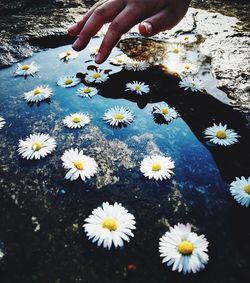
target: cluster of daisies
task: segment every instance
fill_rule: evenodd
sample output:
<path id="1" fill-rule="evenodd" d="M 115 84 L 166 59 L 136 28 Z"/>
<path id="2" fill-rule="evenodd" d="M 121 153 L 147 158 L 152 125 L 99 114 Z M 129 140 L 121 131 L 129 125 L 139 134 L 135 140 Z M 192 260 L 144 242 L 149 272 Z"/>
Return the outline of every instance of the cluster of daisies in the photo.
<path id="1" fill-rule="evenodd" d="M 185 274 L 202 270 L 208 262 L 208 242 L 204 235 L 198 235 L 191 231 L 191 226 L 188 222 L 186 225 L 178 223 L 161 237 L 159 243 L 159 250 L 162 262 L 172 267 L 173 271 L 181 272 Z M 88 238 L 98 245 L 108 249 L 121 247 L 134 236 L 133 231 L 136 227 L 135 217 L 120 204 L 116 203 L 112 205 L 106 202 L 99 207 L 93 210 L 91 215 L 85 219 L 84 228 Z M 94 158 L 84 154 L 83 150 L 76 148 L 70 148 L 64 152 L 61 158 L 62 164 L 65 170 L 65 179 L 72 181 L 79 179 L 83 181 L 91 178 L 98 173 L 98 165 Z M 19 140 L 17 152 L 23 158 L 29 160 L 38 160 L 45 157 L 55 151 L 57 144 L 55 139 L 44 133 L 30 135 L 24 139 Z M 185 90 L 189 89 L 194 92 L 202 91 L 204 87 L 201 81 L 194 76 L 198 71 L 198 67 L 189 62 L 180 64 L 175 64 L 184 53 L 180 45 L 175 45 L 169 52 L 168 68 L 179 74 L 181 79 L 179 86 Z M 59 78 L 57 85 L 66 88 L 77 86 L 81 83 L 80 87 L 76 90 L 76 95 L 83 97 L 92 97 L 98 94 L 98 88 L 87 85 L 94 83 L 99 84 L 108 80 L 109 76 L 105 70 L 87 70 L 84 79 L 87 84 L 83 84 L 79 78 L 70 75 Z M 161 181 L 171 178 L 174 173 L 175 163 L 169 156 L 157 155 L 151 155 L 144 158 L 140 164 L 140 171 L 147 178 Z M 237 142 L 240 137 L 235 131 L 220 123 L 219 126 L 215 124 L 204 131 L 204 135 L 209 142 L 219 146 L 229 146 Z M 102 119 L 113 128 L 120 128 L 130 125 L 134 119 L 133 113 L 128 108 L 116 106 L 105 111 Z M 240 177 L 230 184 L 230 191 L 237 202 L 244 206 L 248 207 L 250 202 L 250 178 Z M 128 71 L 144 71 L 151 65 L 143 61 L 131 60 L 125 53 L 110 59 L 111 64 L 122 66 Z M 44 100 L 50 99 L 53 94 L 52 89 L 47 85 L 40 85 L 22 95 L 28 103 L 37 103 Z M 86 113 L 79 112 L 68 115 L 62 121 L 66 127 L 77 130 L 84 127 L 91 122 L 91 116 Z M 177 111 L 166 103 L 159 103 L 152 108 L 152 114 L 156 118 L 162 118 L 167 124 L 178 117 Z M 150 93 L 150 86 L 140 81 L 134 81 L 123 86 L 125 90 L 139 95 Z M 36 74 L 40 68 L 33 62 L 31 64 L 19 65 L 14 75 L 27 77 Z M 66 63 L 78 57 L 78 53 L 71 50 L 59 53 L 58 58 Z M 183 36 L 182 44 L 188 44 L 196 39 Z M 95 46 L 90 49 L 91 57 L 98 53 L 99 47 Z M 0 130 L 6 125 L 4 118 L 0 117 Z"/>
<path id="2" fill-rule="evenodd" d="M 198 235 L 191 231 L 191 226 L 189 223 L 185 224 L 178 223 L 162 236 L 159 241 L 159 253 L 163 263 L 167 263 L 168 266 L 171 266 L 173 271 L 181 272 L 184 274 L 193 272 L 193 274 L 203 269 L 208 262 L 209 258 L 208 253 L 208 242 L 204 235 Z M 91 215 L 86 218 L 83 226 L 88 238 L 94 243 L 105 248 L 111 249 L 112 246 L 116 247 L 123 247 L 124 242 L 130 242 L 130 237 L 134 237 L 133 230 L 135 230 L 135 217 L 130 213 L 120 204 L 116 203 L 112 205 L 105 201 L 101 206 L 93 210 Z"/>
<path id="3" fill-rule="evenodd" d="M 189 44 L 195 42 L 198 38 L 189 35 L 180 37 L 180 44 L 174 44 L 168 51 L 168 58 L 167 67 L 180 75 L 181 79 L 179 86 L 185 90 L 190 89 L 195 92 L 203 91 L 203 83 L 193 76 L 198 72 L 198 67 L 190 62 L 182 63 L 187 56 L 185 51 L 181 44 Z M 64 168 L 67 170 L 66 179 L 73 180 L 80 178 L 84 180 L 92 177 L 97 171 L 98 166 L 93 158 L 85 156 L 81 150 L 71 148 L 63 155 L 62 159 Z M 76 91 L 76 95 L 83 97 L 92 97 L 98 94 L 99 90 L 91 84 L 99 84 L 108 80 L 109 76 L 106 70 L 97 69 L 93 70 L 87 70 L 84 79 L 86 84 L 82 83 L 81 79 L 74 76 L 65 76 L 58 79 L 57 85 L 61 87 L 67 88 L 76 86 L 80 84 L 80 86 Z M 56 147 L 56 143 L 54 139 L 44 134 L 32 134 L 24 140 L 20 140 L 18 151 L 23 158 L 30 159 L 40 159 L 53 152 Z M 169 156 L 148 156 L 141 162 L 140 169 L 144 176 L 150 179 L 163 180 L 171 177 L 174 167 L 174 163 Z M 226 124 L 219 123 L 209 127 L 204 132 L 204 136 L 209 143 L 221 146 L 229 146 L 234 144 L 239 141 L 240 137 L 233 129 L 229 129 Z M 133 113 L 128 108 L 116 106 L 107 110 L 101 118 L 112 127 L 117 128 L 125 127 L 131 124 L 134 119 Z M 232 182 L 230 186 L 230 191 L 238 203 L 245 206 L 249 206 L 250 200 L 249 178 L 241 177 Z M 109 59 L 111 64 L 122 66 L 127 70 L 136 72 L 146 70 L 150 65 L 143 61 L 139 61 L 131 59 L 125 53 Z M 23 94 L 24 99 L 28 102 L 36 103 L 50 98 L 54 94 L 49 86 L 41 85 Z M 167 124 L 178 117 L 177 111 L 166 103 L 159 103 L 153 107 L 152 114 L 156 119 L 159 118 Z M 91 119 L 88 113 L 72 113 L 63 119 L 63 124 L 67 127 L 73 129 L 78 129 L 83 127 L 90 123 Z M 150 86 L 140 81 L 134 81 L 125 85 L 123 90 L 139 95 L 145 95 L 150 92 Z M 39 71 L 39 67 L 33 62 L 30 64 L 19 64 L 15 74 L 19 76 L 32 76 Z M 72 50 L 68 50 L 59 54 L 57 57 L 65 62 L 78 58 L 78 53 Z M 91 57 L 98 53 L 98 46 L 92 46 L 90 50 Z M 5 124 L 5 120 L 0 116 L 0 130 Z"/>

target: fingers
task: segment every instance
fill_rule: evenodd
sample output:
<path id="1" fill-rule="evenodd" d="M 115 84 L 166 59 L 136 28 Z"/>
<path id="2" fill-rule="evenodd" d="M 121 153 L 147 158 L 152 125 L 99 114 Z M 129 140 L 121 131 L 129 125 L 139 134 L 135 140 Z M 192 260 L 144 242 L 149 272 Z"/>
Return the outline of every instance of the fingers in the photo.
<path id="1" fill-rule="evenodd" d="M 131 6 L 127 6 L 112 22 L 109 27 L 109 29 L 104 38 L 99 51 L 95 59 L 96 64 L 100 64 L 105 61 L 123 34 L 130 30 L 131 28 L 141 20 L 141 14 L 140 9 L 135 9 L 135 8 Z"/>
<path id="2" fill-rule="evenodd" d="M 105 0 L 103 0 L 96 3 L 96 4 L 92 6 L 90 10 L 83 16 L 82 20 L 78 22 L 72 26 L 68 29 L 68 34 L 71 36 L 77 36 L 80 32 L 90 16 L 91 16 L 95 9 L 107 1 Z"/>
<path id="3" fill-rule="evenodd" d="M 119 12 L 123 9 L 123 5 L 124 4 L 119 1 L 113 1 L 111 0 L 100 6 L 96 8 L 86 21 L 78 36 L 78 38 L 73 45 L 73 49 L 77 51 L 79 51 L 86 47 L 92 36 L 94 36 L 101 28 L 104 24 L 113 20 Z"/>
<path id="4" fill-rule="evenodd" d="M 172 28 L 178 23 L 180 19 L 174 12 L 172 14 L 170 8 L 164 8 L 164 9 L 152 16 L 143 21 L 139 26 L 139 32 L 144 36 L 149 37 L 147 36 L 152 36 L 162 31 L 167 30 Z"/>

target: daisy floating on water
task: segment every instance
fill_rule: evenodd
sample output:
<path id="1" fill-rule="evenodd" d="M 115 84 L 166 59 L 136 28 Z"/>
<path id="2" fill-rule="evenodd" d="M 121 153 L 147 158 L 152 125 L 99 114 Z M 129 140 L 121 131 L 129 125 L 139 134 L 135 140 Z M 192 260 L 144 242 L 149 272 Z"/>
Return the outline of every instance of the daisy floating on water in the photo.
<path id="1" fill-rule="evenodd" d="M 131 83 L 127 83 L 126 85 L 126 89 L 124 90 L 128 91 L 132 91 L 137 93 L 141 95 L 144 93 L 148 93 L 150 91 L 149 86 L 150 85 L 147 85 L 143 82 L 134 81 Z"/>
<path id="2" fill-rule="evenodd" d="M 241 178 L 236 177 L 236 180 L 231 183 L 230 186 L 230 191 L 232 195 L 237 202 L 243 206 L 248 207 L 250 203 L 250 177 L 246 178 L 242 176 Z"/>
<path id="3" fill-rule="evenodd" d="M 170 157 L 166 157 L 157 155 L 152 155 L 154 156 L 149 156 L 143 159 L 142 163 L 141 161 L 140 169 L 144 176 L 150 179 L 154 178 L 156 180 L 161 180 L 165 179 L 170 178 L 173 173 L 172 169 L 174 169 L 175 165 L 174 166 L 174 161 L 172 161 Z"/>
<path id="4" fill-rule="evenodd" d="M 110 62 L 115 65 L 122 65 L 126 64 L 126 61 L 127 63 L 129 59 L 127 55 L 123 54 L 119 55 L 110 59 Z"/>
<path id="5" fill-rule="evenodd" d="M 181 64 L 181 65 L 179 69 L 179 73 L 188 74 L 194 74 L 198 72 L 198 69 L 196 65 L 189 63 L 185 63 Z"/>
<path id="6" fill-rule="evenodd" d="M 66 150 L 61 158 L 62 159 L 64 168 L 68 171 L 65 176 L 65 178 L 71 180 L 69 181 L 73 181 L 79 178 L 79 177 L 84 181 L 87 179 L 89 179 L 94 176 L 97 171 L 98 166 L 94 159 L 83 154 L 83 151 L 79 151 L 76 147 L 75 149 L 71 148 L 68 150 Z"/>
<path id="7" fill-rule="evenodd" d="M 179 86 L 185 90 L 191 89 L 190 90 L 193 92 L 202 91 L 204 88 L 203 82 L 198 79 L 194 77 L 189 76 L 187 77 L 182 78 L 180 82 L 179 81 Z"/>
<path id="8" fill-rule="evenodd" d="M 128 70 L 139 71 L 143 71 L 147 69 L 150 65 L 144 61 L 140 61 L 129 59 L 131 60 L 128 60 L 125 64 L 125 69 Z"/>
<path id="9" fill-rule="evenodd" d="M 90 50 L 90 55 L 93 56 L 97 55 L 99 51 L 100 47 L 99 49 L 99 46 L 92 46 L 88 49 Z"/>
<path id="10" fill-rule="evenodd" d="M 133 119 L 133 115 L 130 110 L 124 107 L 115 106 L 114 108 L 110 108 L 107 112 L 104 113 L 103 121 L 104 119 L 110 126 L 117 127 L 122 126 L 126 126 L 132 123 Z"/>
<path id="11" fill-rule="evenodd" d="M 80 79 L 74 76 L 66 76 L 59 78 L 59 79 L 57 83 L 57 85 L 65 88 L 72 87 L 80 83 L 81 81 Z"/>
<path id="12" fill-rule="evenodd" d="M 177 38 L 178 41 L 184 44 L 189 44 L 194 43 L 198 40 L 197 39 L 196 35 L 192 34 L 185 34 L 187 35 L 182 35 Z"/>
<path id="13" fill-rule="evenodd" d="M 134 235 L 131 231 L 135 229 L 135 224 L 136 224 L 134 216 L 130 213 L 120 204 L 114 203 L 116 204 L 112 205 L 107 202 L 103 202 L 101 206 L 93 210 L 91 215 L 87 218 L 85 220 L 86 223 L 83 226 L 87 235 L 88 239 L 92 239 L 93 243 L 97 242 L 97 245 L 106 248 L 110 249 L 113 243 L 115 248 L 119 247 L 123 247 L 125 241 L 129 242 L 130 241 L 129 237 L 133 237 Z"/>
<path id="14" fill-rule="evenodd" d="M 19 143 L 18 152 L 23 158 L 28 159 L 38 159 L 43 158 L 54 151 L 56 147 L 56 141 L 48 135 L 46 134 L 42 134 L 38 133 L 40 134 L 32 134 L 24 140 L 20 140 Z"/>
<path id="15" fill-rule="evenodd" d="M 76 52 L 72 50 L 69 50 L 61 53 L 59 53 L 58 57 L 59 59 L 65 61 L 63 62 L 68 62 L 70 60 L 75 59 L 77 58 L 79 54 Z"/>
<path id="16" fill-rule="evenodd" d="M 81 128 L 88 124 L 90 122 L 90 118 L 88 114 L 80 113 L 75 113 L 70 115 L 69 115 L 65 117 L 63 121 L 64 125 L 65 125 L 69 128 Z"/>
<path id="17" fill-rule="evenodd" d="M 98 92 L 98 90 L 96 88 L 87 86 L 85 85 L 84 85 L 77 90 L 77 95 L 83 97 L 91 97 L 95 96 Z"/>
<path id="18" fill-rule="evenodd" d="M 205 137 L 206 138 L 208 138 L 210 142 L 223 146 L 226 146 L 231 145 L 237 142 L 240 137 L 234 130 L 230 129 L 227 128 L 227 125 L 222 125 L 221 123 L 218 125 L 214 124 L 213 126 L 208 128 L 204 131 Z"/>
<path id="19" fill-rule="evenodd" d="M 182 55 L 183 51 L 182 47 L 180 45 L 176 45 L 172 47 L 171 47 L 169 51 L 171 53 L 174 55 L 178 55 L 178 56 Z"/>
<path id="20" fill-rule="evenodd" d="M 38 72 L 38 66 L 33 62 L 30 64 L 25 64 L 23 65 L 18 63 L 17 65 L 18 67 L 16 71 L 15 70 L 15 75 L 18 76 L 24 76 L 26 79 L 29 75 L 32 76 L 36 73 Z"/>
<path id="21" fill-rule="evenodd" d="M 0 116 L 0 128 L 1 130 L 4 126 L 6 122 L 5 123 L 5 119 Z"/>
<path id="22" fill-rule="evenodd" d="M 28 102 L 39 102 L 47 99 L 51 97 L 52 93 L 52 90 L 48 87 L 50 86 L 38 86 L 38 87 L 34 89 L 31 91 L 24 93 L 24 99 Z"/>
<path id="23" fill-rule="evenodd" d="M 165 233 L 161 238 L 159 244 L 159 248 L 160 256 L 163 257 L 162 263 L 166 262 L 168 266 L 172 266 L 172 270 L 184 273 L 184 274 L 193 272 L 193 274 L 205 268 L 205 265 L 208 263 L 209 257 L 207 253 L 208 242 L 204 235 L 198 235 L 191 231 L 191 226 L 188 222 L 186 225 L 179 223 L 173 227 L 170 227 L 170 231 Z"/>
<path id="24" fill-rule="evenodd" d="M 174 108 L 169 107 L 167 103 L 162 103 L 153 107 L 153 109 L 152 113 L 154 114 L 158 114 L 162 116 L 165 120 L 167 122 L 171 121 L 172 120 L 177 118 L 178 116 L 178 115 Z"/>
<path id="25" fill-rule="evenodd" d="M 105 74 L 103 70 L 90 70 L 89 72 L 88 70 L 87 76 L 86 74 L 85 80 L 90 83 L 101 83 L 107 81 L 109 77 L 107 74 Z"/>

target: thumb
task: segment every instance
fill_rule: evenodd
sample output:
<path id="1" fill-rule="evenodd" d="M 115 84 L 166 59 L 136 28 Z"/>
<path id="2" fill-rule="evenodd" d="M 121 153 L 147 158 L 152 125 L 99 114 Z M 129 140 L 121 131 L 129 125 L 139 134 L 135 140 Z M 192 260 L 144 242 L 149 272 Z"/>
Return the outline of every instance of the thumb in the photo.
<path id="1" fill-rule="evenodd" d="M 140 34 L 147 37 L 152 36 L 162 31 L 167 30 L 172 28 L 178 23 L 180 19 L 175 15 L 170 13 L 170 11 L 167 7 L 159 12 L 143 21 L 139 26 L 139 30 Z"/>

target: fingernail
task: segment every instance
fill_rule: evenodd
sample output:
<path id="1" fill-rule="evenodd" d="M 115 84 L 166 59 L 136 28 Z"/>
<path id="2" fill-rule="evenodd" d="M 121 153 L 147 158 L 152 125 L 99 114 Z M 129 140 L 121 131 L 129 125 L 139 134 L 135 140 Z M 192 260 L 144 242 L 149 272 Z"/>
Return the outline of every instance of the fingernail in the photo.
<path id="1" fill-rule="evenodd" d="M 100 53 L 97 53 L 96 57 L 95 55 L 95 62 L 98 63 L 99 63 L 101 58 L 101 54 Z"/>
<path id="2" fill-rule="evenodd" d="M 73 49 L 79 49 L 81 45 L 81 42 L 79 38 L 74 42 L 73 46 L 72 44 Z"/>
<path id="3" fill-rule="evenodd" d="M 152 25 L 151 24 L 147 22 L 144 22 L 142 23 L 145 28 L 147 33 L 151 33 L 152 31 Z"/>

